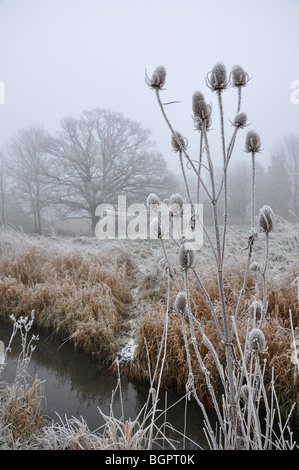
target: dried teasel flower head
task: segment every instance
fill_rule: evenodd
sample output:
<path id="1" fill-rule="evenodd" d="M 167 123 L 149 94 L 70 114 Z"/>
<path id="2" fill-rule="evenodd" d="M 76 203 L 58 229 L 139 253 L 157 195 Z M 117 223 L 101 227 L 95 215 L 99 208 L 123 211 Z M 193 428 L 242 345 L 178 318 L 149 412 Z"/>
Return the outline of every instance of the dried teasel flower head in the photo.
<path id="1" fill-rule="evenodd" d="M 261 140 L 259 135 L 256 131 L 252 130 L 249 130 L 246 136 L 245 145 L 245 151 L 248 153 L 257 153 L 261 151 Z"/>
<path id="2" fill-rule="evenodd" d="M 247 384 L 243 384 L 240 390 L 240 396 L 245 403 L 248 403 L 250 391 L 249 387 Z M 254 401 L 256 398 L 256 391 L 254 388 L 252 391 L 252 397 Z"/>
<path id="3" fill-rule="evenodd" d="M 224 64 L 220 62 L 221 63 L 216 63 L 213 68 L 208 74 L 206 78 L 206 82 L 208 87 L 213 91 L 221 91 L 227 88 L 228 86 L 229 81 L 227 77 L 227 73 L 226 68 Z"/>
<path id="4" fill-rule="evenodd" d="M 256 328 L 252 330 L 251 330 L 249 334 L 249 347 L 252 353 L 253 352 L 262 352 L 265 350 L 266 342 L 265 337 L 263 333 L 260 329 Z"/>
<path id="5" fill-rule="evenodd" d="M 258 321 L 262 318 L 263 312 L 263 304 L 259 301 L 254 300 L 250 305 L 248 311 L 248 317 L 251 319 L 255 319 Z"/>
<path id="6" fill-rule="evenodd" d="M 199 119 L 203 121 L 209 118 L 211 114 L 211 106 L 206 103 L 203 93 L 199 91 L 195 91 L 192 97 L 192 106 L 194 117 L 195 119 Z"/>
<path id="7" fill-rule="evenodd" d="M 246 86 L 249 80 L 250 80 L 249 76 L 240 65 L 235 65 L 232 69 L 230 76 L 230 80 L 233 87 L 239 87 Z"/>
<path id="8" fill-rule="evenodd" d="M 194 252 L 193 250 L 187 250 L 184 245 L 182 245 L 179 250 L 179 264 L 181 268 L 185 270 L 193 267 L 195 259 Z"/>
<path id="9" fill-rule="evenodd" d="M 176 312 L 177 313 L 182 315 L 184 314 L 186 310 L 187 300 L 187 296 L 185 292 L 179 292 L 176 297 L 174 304 L 174 309 Z"/>
<path id="10" fill-rule="evenodd" d="M 251 262 L 250 269 L 253 272 L 260 272 L 261 270 L 261 264 L 257 262 L 253 262 L 252 264 Z"/>
<path id="11" fill-rule="evenodd" d="M 234 119 L 233 124 L 236 128 L 243 128 L 246 126 L 247 122 L 247 114 L 243 112 L 238 112 L 240 113 L 237 113 Z"/>
<path id="12" fill-rule="evenodd" d="M 183 137 L 181 133 L 177 131 L 175 131 L 173 135 L 172 133 L 171 144 L 174 151 L 175 152 L 181 152 L 181 151 L 186 149 L 188 144 L 187 139 Z"/>
<path id="13" fill-rule="evenodd" d="M 180 194 L 176 193 L 177 194 L 172 194 L 169 201 L 169 212 L 170 216 L 179 215 L 181 215 L 183 211 L 183 207 L 184 203 L 183 198 Z"/>
<path id="14" fill-rule="evenodd" d="M 154 193 L 152 193 L 148 195 L 147 200 L 147 204 L 150 208 L 152 207 L 156 208 L 155 207 L 159 206 L 160 202 L 160 200 L 158 196 Z"/>
<path id="15" fill-rule="evenodd" d="M 176 193 L 177 194 L 172 194 L 169 201 L 170 205 L 174 204 L 178 204 L 181 208 L 182 207 L 184 203 L 183 198 L 180 194 Z"/>
<path id="16" fill-rule="evenodd" d="M 154 71 L 151 78 L 149 78 L 146 73 L 146 76 L 145 81 L 148 86 L 153 89 L 157 89 L 162 90 L 165 84 L 166 80 L 166 70 L 164 66 L 158 66 Z"/>
<path id="17" fill-rule="evenodd" d="M 259 211 L 258 222 L 260 230 L 268 234 L 268 233 L 273 231 L 274 230 L 274 226 L 275 216 L 273 211 L 271 207 L 267 205 L 264 205 Z"/>

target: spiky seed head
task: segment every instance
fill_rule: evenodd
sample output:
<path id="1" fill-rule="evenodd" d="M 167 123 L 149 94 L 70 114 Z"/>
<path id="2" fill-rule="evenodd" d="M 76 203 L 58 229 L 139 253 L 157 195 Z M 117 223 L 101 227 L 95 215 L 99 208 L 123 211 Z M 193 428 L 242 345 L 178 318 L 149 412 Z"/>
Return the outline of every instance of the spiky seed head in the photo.
<path id="1" fill-rule="evenodd" d="M 182 196 L 180 194 L 176 193 L 177 194 L 172 194 L 169 201 L 169 215 L 172 217 L 178 215 L 176 216 L 181 216 L 183 212 L 183 204 L 184 204 Z"/>
<path id="2" fill-rule="evenodd" d="M 147 205 L 150 207 L 154 206 L 158 206 L 160 204 L 160 200 L 158 196 L 154 193 L 152 193 L 148 195 L 147 200 Z"/>
<path id="3" fill-rule="evenodd" d="M 261 267 L 260 263 L 256 262 L 253 262 L 252 264 L 251 262 L 250 269 L 253 273 L 254 272 L 260 272 L 261 268 Z"/>
<path id="4" fill-rule="evenodd" d="M 245 145 L 245 149 L 247 153 L 255 153 L 260 152 L 261 148 L 261 140 L 259 135 L 256 131 L 252 130 L 250 131 L 248 131 L 246 138 Z"/>
<path id="5" fill-rule="evenodd" d="M 181 268 L 185 270 L 189 268 L 193 267 L 194 263 L 194 251 L 192 250 L 188 250 L 183 246 L 181 246 L 179 252 L 179 264 Z"/>
<path id="6" fill-rule="evenodd" d="M 199 118 L 202 122 L 203 121 L 209 118 L 211 113 L 211 109 L 209 105 L 206 102 L 203 93 L 199 91 L 195 91 L 192 97 L 192 106 L 194 117 L 195 119 Z"/>
<path id="7" fill-rule="evenodd" d="M 258 322 L 261 318 L 263 313 L 263 304 L 259 301 L 254 300 L 250 305 L 248 311 L 248 316 L 250 319 L 254 319 L 255 318 Z"/>
<path id="8" fill-rule="evenodd" d="M 146 77 L 146 82 L 148 86 L 154 89 L 158 89 L 162 90 L 163 86 L 165 85 L 166 79 L 166 70 L 164 66 L 158 66 L 154 71 L 151 78 Z"/>
<path id="9" fill-rule="evenodd" d="M 265 336 L 261 330 L 257 328 L 254 329 L 249 332 L 249 347 L 252 352 L 263 352 L 265 348 L 266 344 Z"/>
<path id="10" fill-rule="evenodd" d="M 182 315 L 184 314 L 186 310 L 187 300 L 187 296 L 185 292 L 179 292 L 176 297 L 174 304 L 174 308 L 176 312 L 177 313 Z"/>
<path id="11" fill-rule="evenodd" d="M 245 403 L 248 403 L 249 398 L 249 394 L 250 390 L 248 385 L 247 384 L 243 384 L 240 390 L 240 396 Z M 254 388 L 252 391 L 252 397 L 254 401 L 256 398 L 256 391 Z"/>
<path id="12" fill-rule="evenodd" d="M 211 72 L 208 75 L 207 79 L 208 85 L 213 91 L 222 90 L 226 88 L 227 88 L 228 84 L 227 73 L 225 65 L 222 63 L 216 63 L 213 68 Z"/>
<path id="13" fill-rule="evenodd" d="M 177 194 L 172 194 L 170 198 L 169 203 L 170 205 L 174 204 L 178 204 L 181 208 L 182 207 L 184 203 L 183 198 L 180 194 L 176 193 Z"/>
<path id="14" fill-rule="evenodd" d="M 176 131 L 174 132 L 176 133 L 172 134 L 171 143 L 172 146 L 174 151 L 176 152 L 180 152 L 181 151 L 187 147 L 187 142 L 180 132 Z"/>
<path id="15" fill-rule="evenodd" d="M 249 79 L 249 77 L 248 75 L 240 65 L 236 65 L 232 68 L 231 75 L 231 82 L 234 87 L 238 87 L 245 86 L 247 83 Z"/>
<path id="16" fill-rule="evenodd" d="M 258 223 L 261 231 L 265 232 L 267 234 L 273 231 L 274 230 L 274 226 L 275 216 L 273 211 L 271 207 L 267 205 L 265 205 L 259 210 Z"/>
<path id="17" fill-rule="evenodd" d="M 243 112 L 238 112 L 240 113 L 237 113 L 234 119 L 233 125 L 238 128 L 243 128 L 246 126 L 247 122 L 247 114 Z"/>

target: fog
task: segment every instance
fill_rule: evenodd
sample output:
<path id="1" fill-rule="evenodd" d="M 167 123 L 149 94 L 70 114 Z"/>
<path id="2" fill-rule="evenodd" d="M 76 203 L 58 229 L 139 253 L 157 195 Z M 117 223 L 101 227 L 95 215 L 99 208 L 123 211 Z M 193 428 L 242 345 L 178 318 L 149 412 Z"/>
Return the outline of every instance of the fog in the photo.
<path id="1" fill-rule="evenodd" d="M 163 99 L 180 101 L 168 107 L 169 115 L 175 128 L 189 139 L 191 153 L 196 151 L 197 137 L 193 129 L 191 99 L 194 90 L 201 90 L 213 105 L 213 121 L 216 135 L 218 111 L 214 97 L 206 86 L 204 77 L 217 61 L 223 61 L 229 72 L 234 64 L 240 64 L 252 78 L 244 92 L 242 110 L 246 112 L 252 127 L 260 133 L 264 151 L 259 162 L 267 164 L 271 150 L 277 141 L 288 133 L 298 133 L 299 105 L 291 102 L 291 83 L 299 79 L 298 49 L 299 0 L 221 1 L 205 2 L 201 0 L 150 0 L 109 0 L 0 0 L 0 79 L 5 87 L 5 103 L 0 105 L 0 146 L 4 145 L 18 129 L 39 124 L 50 132 L 55 132 L 64 116 L 79 117 L 82 111 L 97 108 L 106 108 L 118 112 L 150 129 L 157 146 L 172 169 L 176 169 L 177 161 L 171 148 L 169 131 L 159 111 L 154 94 L 144 83 L 145 69 L 150 75 L 156 66 L 163 65 L 167 68 L 167 79 Z M 230 90 L 224 94 L 225 119 L 232 119 L 236 108 L 236 95 Z"/>

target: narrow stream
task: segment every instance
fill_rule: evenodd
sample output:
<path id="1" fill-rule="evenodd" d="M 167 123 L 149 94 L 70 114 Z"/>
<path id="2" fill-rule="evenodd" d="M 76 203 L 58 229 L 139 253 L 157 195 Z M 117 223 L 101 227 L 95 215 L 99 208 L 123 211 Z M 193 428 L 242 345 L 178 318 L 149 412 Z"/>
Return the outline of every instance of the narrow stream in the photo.
<path id="1" fill-rule="evenodd" d="M 80 352 L 74 350 L 73 346 L 67 342 L 57 341 L 49 337 L 40 336 L 30 364 L 30 374 L 33 378 L 37 374 L 40 380 L 44 381 L 44 404 L 46 413 L 58 421 L 57 413 L 64 420 L 65 416 L 78 418 L 83 417 L 92 432 L 104 424 L 99 412 L 98 407 L 106 414 L 110 414 L 110 406 L 112 394 L 117 385 L 117 377 L 97 367 L 91 358 Z M 203 429 L 202 413 L 194 402 L 190 401 L 187 404 L 186 434 L 189 439 L 184 442 L 180 434 L 168 431 L 167 436 L 176 441 L 174 445 L 177 450 L 183 448 L 188 449 L 207 448 L 207 444 Z M 121 376 L 121 384 L 123 404 L 125 419 L 131 418 L 133 420 L 147 400 L 149 387 L 145 384 L 141 384 Z M 159 408 L 164 410 L 164 400 L 167 399 L 167 408 L 176 403 L 173 407 L 167 410 L 166 420 L 180 433 L 184 432 L 185 410 L 186 399 L 182 399 L 177 403 L 180 397 L 162 391 Z M 9 353 L 7 363 L 0 379 L 10 382 L 14 379 L 15 368 L 20 347 L 20 338 L 17 334 L 13 341 L 11 354 Z M 12 330 L 12 325 L 5 323 L 0 323 L 0 339 L 7 346 Z M 122 413 L 120 395 L 117 390 L 113 403 L 113 413 L 116 418 L 120 418 Z"/>

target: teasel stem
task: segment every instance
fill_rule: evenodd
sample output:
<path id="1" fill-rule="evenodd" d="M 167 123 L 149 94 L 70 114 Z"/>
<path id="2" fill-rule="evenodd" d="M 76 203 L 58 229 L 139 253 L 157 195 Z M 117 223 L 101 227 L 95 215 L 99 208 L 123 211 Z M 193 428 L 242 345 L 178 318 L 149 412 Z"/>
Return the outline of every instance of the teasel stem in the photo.
<path id="1" fill-rule="evenodd" d="M 230 402 L 231 406 L 235 405 L 234 383 L 233 372 L 233 358 L 232 351 L 229 339 L 230 337 L 228 322 L 224 289 L 223 280 L 222 261 L 222 257 L 220 240 L 219 223 L 217 209 L 217 204 L 215 190 L 215 184 L 213 171 L 213 167 L 211 161 L 209 146 L 205 125 L 201 128 L 203 129 L 205 145 L 209 164 L 210 164 L 210 172 L 212 188 L 212 193 L 213 197 L 212 201 L 214 220 L 214 226 L 216 238 L 217 258 L 217 274 L 219 294 L 221 305 L 222 318 L 224 331 L 223 332 L 226 355 L 227 361 L 229 382 Z"/>
<path id="2" fill-rule="evenodd" d="M 268 303 L 267 300 L 267 288 L 266 275 L 268 263 L 269 255 L 269 233 L 265 233 L 266 241 L 266 248 L 264 266 L 261 276 L 263 281 L 263 314 L 261 319 L 260 322 L 259 328 L 262 328 L 267 310 Z"/>
<path id="3" fill-rule="evenodd" d="M 255 227 L 255 179 L 256 175 L 255 160 L 255 152 L 252 152 L 252 178 L 251 197 L 251 227 L 254 231 Z"/>
<path id="4" fill-rule="evenodd" d="M 208 303 L 213 317 L 219 333 L 222 341 L 223 340 L 224 340 L 223 334 L 221 328 L 216 314 L 211 300 L 210 297 L 196 271 L 195 268 L 192 268 L 192 270 L 199 285 Z"/>
<path id="5" fill-rule="evenodd" d="M 159 362 L 160 362 L 160 358 L 162 351 L 163 341 L 164 343 L 164 351 L 162 359 L 156 392 L 155 397 L 152 414 L 152 421 L 150 427 L 150 433 L 148 446 L 148 450 L 152 449 L 152 445 L 153 431 L 156 411 L 159 393 L 160 391 L 162 376 L 164 369 L 164 365 L 166 356 L 167 348 L 168 321 L 170 288 L 170 277 L 168 272 L 168 281 L 167 298 L 166 313 L 162 338 L 160 351 L 157 359 L 156 368 L 154 373 L 153 380 L 151 387 L 154 385 L 154 379 L 156 374 L 157 374 Z"/>
<path id="6" fill-rule="evenodd" d="M 192 342 L 197 359 L 203 373 L 204 373 L 209 392 L 211 396 L 218 419 L 221 427 L 224 433 L 226 433 L 225 428 L 221 414 L 219 408 L 213 387 L 210 380 L 209 373 L 206 368 L 204 364 L 197 344 L 193 323 L 194 316 L 192 314 L 190 302 L 190 295 L 187 270 L 185 270 L 184 273 L 185 291 L 187 295 L 187 309 L 189 321 Z M 198 326 L 201 334 L 205 337 L 204 331 L 198 321 Z"/>
<path id="7" fill-rule="evenodd" d="M 226 234 L 227 227 L 228 209 L 228 199 L 227 176 L 227 160 L 225 144 L 224 121 L 224 116 L 222 98 L 222 89 L 217 91 L 218 100 L 220 115 L 221 137 L 222 141 L 223 163 L 223 173 L 224 195 L 224 220 L 222 248 L 222 256 L 221 265 L 223 268 L 225 248 Z"/>
<path id="8" fill-rule="evenodd" d="M 240 86 L 237 87 L 238 91 L 238 100 L 237 113 L 240 112 L 241 107 L 242 93 L 242 87 Z"/>
<path id="9" fill-rule="evenodd" d="M 199 158 L 198 173 L 197 188 L 197 204 L 199 204 L 200 196 L 200 178 L 202 162 L 203 144 L 203 134 L 201 130 L 200 135 L 200 145 Z"/>

